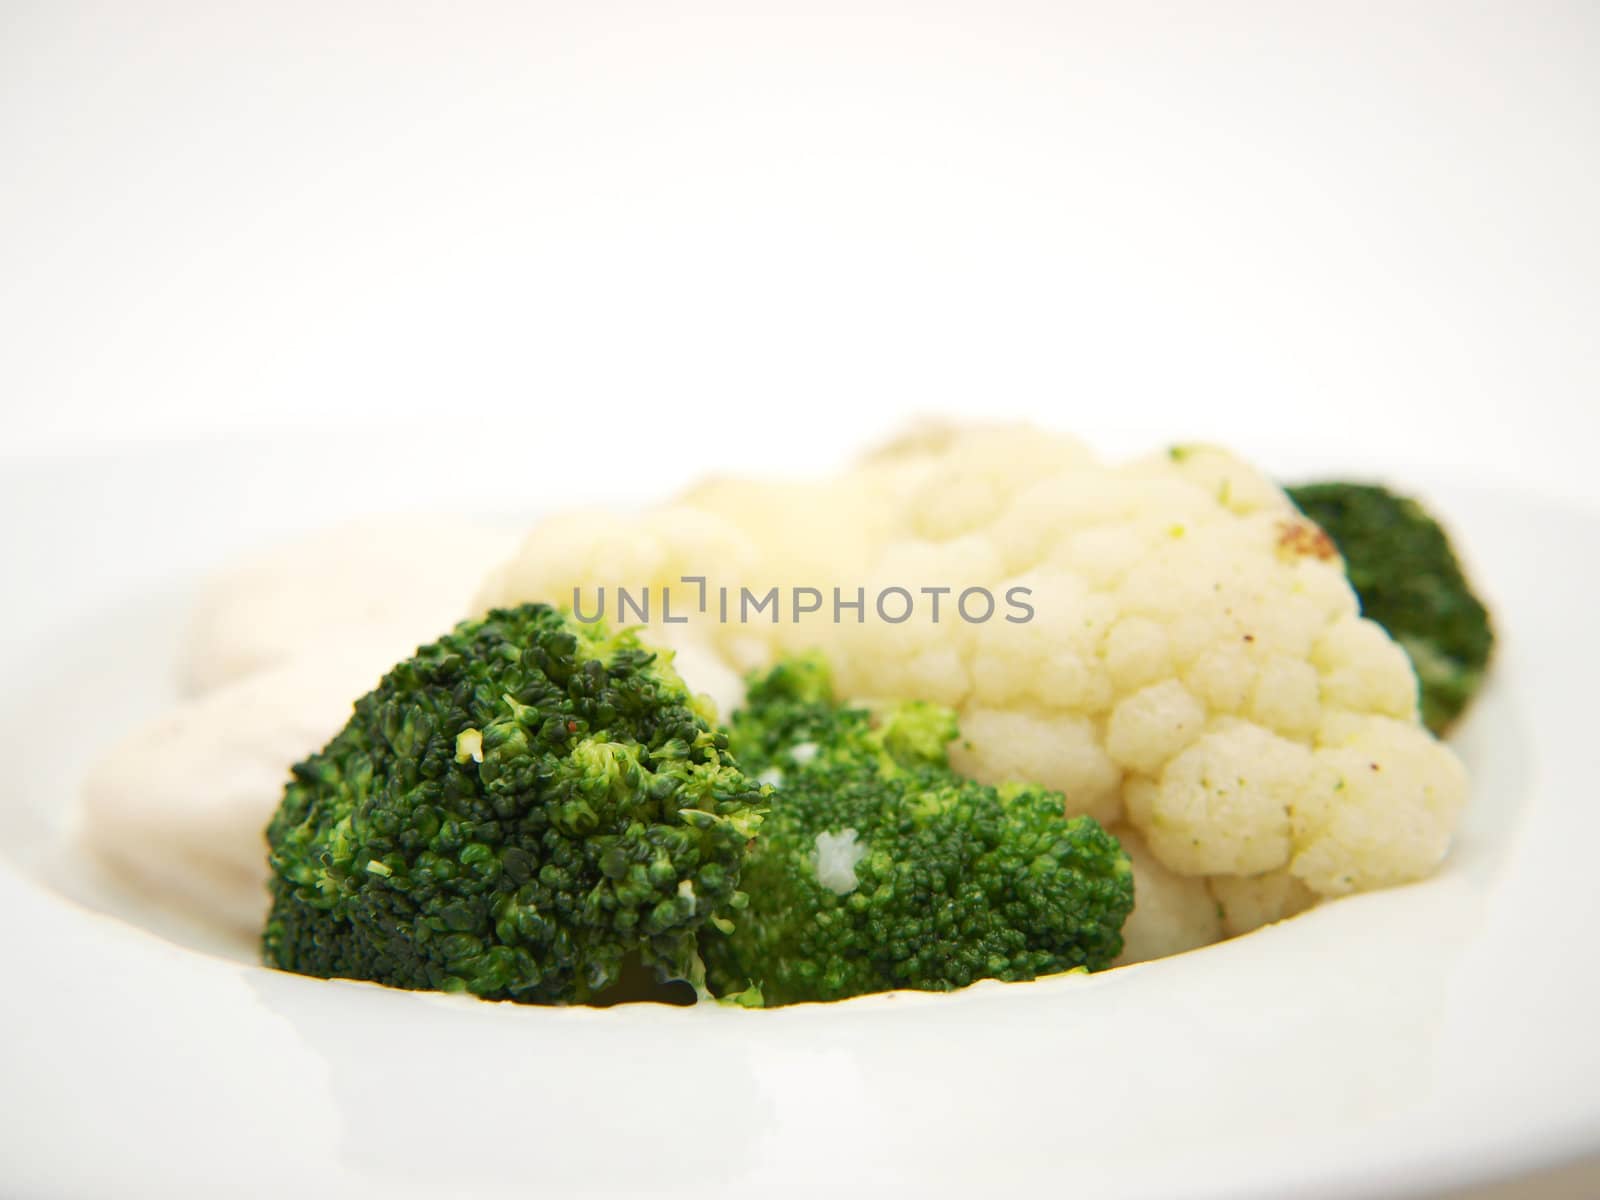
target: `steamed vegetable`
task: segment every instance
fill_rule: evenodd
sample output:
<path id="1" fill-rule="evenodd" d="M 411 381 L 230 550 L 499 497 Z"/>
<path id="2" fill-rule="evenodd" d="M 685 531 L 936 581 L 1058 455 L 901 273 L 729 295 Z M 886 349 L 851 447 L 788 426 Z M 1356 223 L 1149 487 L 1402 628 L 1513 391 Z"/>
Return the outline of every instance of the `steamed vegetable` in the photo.
<path id="1" fill-rule="evenodd" d="M 471 611 L 595 599 L 630 590 L 650 644 L 671 649 L 671 669 L 638 642 L 539 608 L 492 612 L 395 668 L 327 747 L 300 765 L 272 827 L 274 915 L 266 937 L 271 960 L 301 970 L 536 999 L 614 998 L 619 973 L 700 978 L 695 945 L 741 941 L 736 871 L 763 802 L 681 680 L 736 709 L 745 673 L 814 651 L 847 696 L 869 697 L 884 729 L 933 731 L 950 711 L 962 733 L 946 750 L 877 752 L 871 790 L 895 792 L 914 771 L 951 771 L 1008 799 L 1015 779 L 1112 831 L 1123 843 L 1139 893 L 1118 962 L 1180 951 L 1287 916 L 1327 897 L 1425 877 L 1447 854 L 1467 788 L 1461 764 L 1423 725 L 1442 730 L 1478 687 L 1494 636 L 1439 527 L 1410 501 L 1355 484 L 1309 485 L 1290 495 L 1226 451 L 1189 445 L 1126 463 L 1106 463 L 1075 440 L 1021 428 L 933 428 L 914 433 L 831 478 L 716 478 L 643 513 L 572 512 L 545 520 L 483 580 Z M 269 819 L 287 763 L 334 733 L 356 691 L 413 642 L 420 614 L 459 599 L 496 548 L 492 536 L 463 538 L 441 526 L 425 537 L 326 535 L 266 557 L 212 590 L 189 641 L 188 685 L 216 690 L 126 743 L 90 780 L 91 839 L 106 859 L 251 919 L 264 866 L 237 834 Z M 859 827 L 815 830 L 809 851 L 837 882 L 864 843 Z M 605 795 L 592 829 L 562 818 L 573 795 Z M 701 722 L 683 750 L 656 743 L 688 712 Z M 748 744 L 752 763 L 783 772 L 782 745 Z M 890 616 L 875 597 L 913 601 L 904 618 Z M 745 592 L 766 599 L 754 618 L 739 612 Z M 960 783 L 950 810 L 975 814 Z M 814 698 L 832 730 L 843 711 Z M 739 738 L 775 724 L 747 716 Z"/>
<path id="2" fill-rule="evenodd" d="M 1221 449 L 1191 445 L 1124 463 L 1105 462 L 1076 440 L 1026 428 L 936 428 L 907 438 L 829 481 L 715 480 L 643 515 L 553 517 L 532 530 L 519 553 L 489 579 L 479 600 L 503 603 L 623 582 L 665 585 L 688 573 L 731 588 L 813 587 L 827 599 L 815 614 L 740 622 L 694 613 L 687 629 L 736 667 L 764 666 L 805 648 L 823 653 L 843 695 L 929 701 L 955 710 L 962 735 L 949 754 L 957 773 L 992 785 L 1019 778 L 1064 794 L 1068 812 L 1133 827 L 1163 870 L 1208 884 L 1185 893 L 1212 908 L 1209 928 L 1220 929 L 1210 882 L 1219 880 L 1232 928 L 1284 915 L 1316 898 L 1393 885 L 1429 876 L 1446 856 L 1467 790 L 1461 763 L 1419 720 L 1417 677 L 1405 650 L 1376 622 L 1364 617 L 1335 545 L 1270 479 Z M 1026 587 L 1031 620 L 967 620 L 954 608 L 959 592 L 975 586 L 999 597 Z M 885 621 L 869 600 L 885 588 L 903 588 L 919 602 L 908 621 Z M 1187 941 L 1208 923 L 1174 911 L 1174 936 L 1145 938 L 1151 946 Z M 833 589 L 869 596 L 862 615 L 833 609 Z M 927 592 L 946 588 L 937 620 Z"/>
<path id="3" fill-rule="evenodd" d="M 1106 968 L 1123 948 L 1120 929 L 1133 903 L 1132 874 L 1123 849 L 1089 817 L 1067 818 L 1061 795 L 1021 783 L 997 789 L 962 779 L 949 768 L 945 747 L 957 734 L 952 712 L 939 706 L 911 701 L 876 711 L 834 703 L 827 667 L 818 657 L 790 660 L 751 681 L 748 706 L 734 717 L 731 742 L 741 761 L 776 785 L 771 811 L 751 849 L 744 876 L 751 903 L 725 936 L 709 931 L 703 940 L 713 991 L 749 996 L 751 983 L 767 1005 L 839 998 L 896 988 L 948 991 L 982 979 L 1022 980 L 1079 968 Z"/>
<path id="4" fill-rule="evenodd" d="M 707 707 L 691 697 L 675 671 L 631 633 L 579 624 L 547 605 L 526 605 L 466 623 L 390 671 L 329 745 L 297 766 L 268 830 L 274 902 L 263 940 L 268 963 L 305 974 L 366 979 L 406 988 L 439 989 L 523 1001 L 583 1001 L 602 998 L 634 960 L 666 978 L 704 983 L 696 936 L 709 923 L 725 926 L 745 901 L 738 887 L 742 856 L 765 807 L 760 788 L 737 769 Z"/>
<path id="5" fill-rule="evenodd" d="M 1442 734 L 1457 719 L 1480 688 L 1495 641 L 1487 609 L 1474 593 L 1443 527 L 1419 502 L 1382 487 L 1344 482 L 1322 482 L 1288 488 L 1289 497 L 1337 544 L 1365 616 L 1381 624 L 1408 653 L 1419 680 L 1422 718 L 1431 730 Z"/>

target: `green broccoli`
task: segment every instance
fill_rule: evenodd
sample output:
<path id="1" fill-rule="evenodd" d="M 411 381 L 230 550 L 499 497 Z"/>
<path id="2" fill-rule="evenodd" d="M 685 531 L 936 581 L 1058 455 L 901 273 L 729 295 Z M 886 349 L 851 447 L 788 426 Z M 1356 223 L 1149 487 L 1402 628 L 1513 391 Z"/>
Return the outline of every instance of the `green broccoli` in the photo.
<path id="1" fill-rule="evenodd" d="M 745 1005 L 837 999 L 887 989 L 951 990 L 984 978 L 1028 980 L 1043 974 L 1106 967 L 1122 949 L 1121 927 L 1133 904 L 1130 863 L 1117 841 L 1087 817 L 1066 818 L 1061 794 L 1022 784 L 995 789 L 963 779 L 948 767 L 945 748 L 958 732 L 951 710 L 927 703 L 903 703 L 879 712 L 834 704 L 828 670 L 818 657 L 790 660 L 751 680 L 747 706 L 734 716 L 730 741 L 742 763 L 776 785 L 771 807 L 744 868 L 750 905 L 726 936 L 709 931 L 702 938 L 712 992 Z"/>
<path id="2" fill-rule="evenodd" d="M 745 900 L 738 888 L 742 858 L 766 808 L 763 790 L 739 771 L 720 732 L 674 671 L 628 632 L 612 634 L 599 624 L 581 625 L 546 605 L 525 605 L 462 624 L 390 671 L 328 746 L 296 766 L 269 831 L 273 905 L 264 933 L 265 960 L 289 971 L 530 1002 L 586 1002 L 602 996 L 633 963 L 704 988 L 696 935 L 708 922 L 723 926 Z"/>
<path id="3" fill-rule="evenodd" d="M 1487 610 L 1472 590 L 1443 528 L 1418 502 L 1378 486 L 1341 482 L 1322 482 L 1287 488 L 1291 500 L 1332 539 L 1343 557 L 1351 584 L 1359 595 L 1364 615 L 1381 624 L 1409 654 L 1420 683 L 1420 704 L 1424 722 L 1438 735 L 1446 731 L 1480 689 L 1495 639 Z"/>

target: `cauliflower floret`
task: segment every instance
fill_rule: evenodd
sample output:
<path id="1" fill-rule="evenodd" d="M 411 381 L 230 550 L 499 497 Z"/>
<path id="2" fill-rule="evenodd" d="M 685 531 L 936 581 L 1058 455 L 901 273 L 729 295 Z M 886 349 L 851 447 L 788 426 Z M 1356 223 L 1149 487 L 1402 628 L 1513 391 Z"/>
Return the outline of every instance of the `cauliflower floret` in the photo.
<path id="1" fill-rule="evenodd" d="M 1282 508 L 1282 493 L 1275 485 L 1224 448 L 1203 444 L 1174 446 L 1168 451 L 1139 460 L 1132 465 L 1132 470 L 1160 477 L 1176 474 L 1198 485 L 1231 511 L 1242 515 L 1264 509 L 1275 510 Z"/>
<path id="2" fill-rule="evenodd" d="M 469 615 L 474 589 L 487 571 L 510 555 L 518 542 L 514 534 L 463 520 L 409 516 L 361 521 L 286 542 L 225 569 L 205 585 L 180 656 L 180 682 L 186 693 L 200 693 L 297 656 L 309 645 L 346 640 L 373 649 L 372 677 Z"/>
<path id="3" fill-rule="evenodd" d="M 742 685 L 729 680 L 765 662 L 770 652 L 769 631 L 719 620 L 725 602 L 738 612 L 737 588 L 763 573 L 762 545 L 743 532 L 733 520 L 684 504 L 676 505 L 633 513 L 596 509 L 574 511 L 540 521 L 529 531 L 516 553 L 489 576 L 478 591 L 474 612 L 536 600 L 573 610 L 580 620 L 606 619 L 612 626 L 641 625 L 649 642 L 676 650 L 679 668 L 692 688 L 711 695 L 724 715 L 729 701 L 742 697 Z M 731 602 L 717 590 L 728 583 L 734 585 Z"/>
<path id="4" fill-rule="evenodd" d="M 968 709 L 960 718 L 960 735 L 950 748 L 950 762 L 956 771 L 980 782 L 996 785 L 1011 781 L 1026 781 L 1066 793 L 1071 811 L 1086 814 L 1106 825 L 1117 819 L 1121 810 L 1121 772 L 1106 753 L 1097 725 L 1092 720 L 1043 711 Z"/>
<path id="5" fill-rule="evenodd" d="M 1246 712 L 1253 722 L 1285 737 L 1304 742 L 1313 736 L 1320 722 L 1321 683 L 1316 669 L 1309 661 L 1285 656 L 1274 656 L 1262 664 L 1254 679 L 1254 687 Z"/>
<path id="6" fill-rule="evenodd" d="M 1311 659 L 1321 672 L 1321 694 L 1324 705 L 1355 712 L 1370 712 L 1412 721 L 1417 715 L 1418 689 L 1415 674 L 1406 653 L 1377 623 L 1346 613 L 1316 642 Z"/>
<path id="7" fill-rule="evenodd" d="M 1286 865 L 1291 855 L 1291 811 L 1311 772 L 1310 750 L 1246 722 L 1231 721 L 1208 733 L 1165 762 L 1158 781 L 1142 777 L 1129 785 L 1127 796 L 1129 819 L 1142 830 L 1153 851 L 1170 868 L 1189 875 L 1252 875 Z"/>
<path id="8" fill-rule="evenodd" d="M 1205 881 L 1220 913 L 1223 931 L 1228 937 L 1237 936 L 1304 911 L 1316 903 L 1317 895 L 1287 869 L 1280 869 L 1253 876 L 1215 876 Z"/>
<path id="9" fill-rule="evenodd" d="M 1167 869 L 1149 850 L 1137 832 L 1125 824 L 1110 829 L 1126 850 L 1133 870 L 1135 906 L 1123 928 L 1124 949 L 1114 965 L 1124 965 L 1167 956 L 1211 944 L 1224 935 L 1219 903 L 1208 890 L 1204 880 L 1179 875 Z"/>
<path id="10" fill-rule="evenodd" d="M 1466 795 L 1466 774 L 1455 754 L 1410 723 L 1386 717 L 1337 715 L 1326 723 L 1321 745 L 1313 753 L 1315 768 L 1310 784 L 1303 789 L 1293 814 L 1295 854 L 1290 866 L 1292 873 L 1321 895 L 1336 895 L 1424 878 L 1444 859 Z"/>
<path id="11" fill-rule="evenodd" d="M 1140 689 L 1118 704 L 1111 716 L 1107 730 L 1107 749 L 1111 758 L 1127 770 L 1153 775 L 1202 735 L 1207 721 L 1207 707 L 1178 680 L 1169 678 Z"/>
<path id="12" fill-rule="evenodd" d="M 729 520 L 691 507 L 676 506 L 636 513 L 584 509 L 544 520 L 533 526 L 514 555 L 489 576 L 477 593 L 477 611 L 534 600 L 575 609 L 580 619 L 601 613 L 614 624 L 662 622 L 662 589 L 667 589 L 673 623 L 706 624 L 716 615 L 716 598 L 683 578 L 747 579 L 760 559 L 757 547 Z M 634 605 L 649 604 L 648 610 L 625 607 L 617 589 L 624 589 Z"/>
<path id="13" fill-rule="evenodd" d="M 872 552 L 886 533 L 880 518 L 886 510 L 880 488 L 854 473 L 835 481 L 782 481 L 721 478 L 704 481 L 681 495 L 669 509 L 714 515 L 745 541 L 749 556 L 742 577 L 722 581 L 760 587 L 810 585 L 819 577 L 858 577 L 870 564 Z M 697 553 L 698 573 L 705 574 L 714 566 Z"/>

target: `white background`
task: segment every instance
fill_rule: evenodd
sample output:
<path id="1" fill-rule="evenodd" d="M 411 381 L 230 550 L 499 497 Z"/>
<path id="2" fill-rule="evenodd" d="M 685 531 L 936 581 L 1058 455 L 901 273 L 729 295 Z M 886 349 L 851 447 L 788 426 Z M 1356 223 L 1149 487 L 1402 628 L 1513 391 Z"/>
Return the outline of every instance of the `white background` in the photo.
<path id="1" fill-rule="evenodd" d="M 913 413 L 1018 414 L 1089 432 L 1115 448 L 1201 434 L 1255 446 L 1352 447 L 1446 467 L 1493 443 L 1509 478 L 1586 492 L 1600 400 L 1600 6 L 1584 3 L 1130 3 L 926 2 L 469 4 L 4 2 L 0 17 L 0 447 L 24 456 L 119 442 L 380 426 L 437 438 L 465 456 L 476 438 L 527 440 L 530 463 L 683 457 L 689 470 L 737 461 L 784 466 L 843 456 Z"/>

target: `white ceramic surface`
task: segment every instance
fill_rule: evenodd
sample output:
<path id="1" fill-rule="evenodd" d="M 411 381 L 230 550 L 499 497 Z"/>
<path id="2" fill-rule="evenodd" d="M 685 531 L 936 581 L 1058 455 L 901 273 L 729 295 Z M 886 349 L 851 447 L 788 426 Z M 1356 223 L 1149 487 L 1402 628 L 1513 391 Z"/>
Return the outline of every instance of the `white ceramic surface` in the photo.
<path id="1" fill-rule="evenodd" d="M 205 568 L 268 535 L 377 509 L 452 507 L 509 515 L 552 502 L 514 444 L 489 446 L 459 470 L 426 471 L 438 447 L 278 444 L 12 463 L 0 480 L 7 585 L 0 600 L 0 964 L 0 1176 L 9 1195 L 282 1195 L 415 1196 L 864 1194 L 991 1195 L 1021 1190 L 1101 1197 L 1401 1195 L 1504 1175 L 1600 1148 L 1600 970 L 1592 948 L 1600 891 L 1592 597 L 1600 515 L 1575 503 L 1448 478 L 1410 478 L 1451 519 L 1498 613 L 1503 642 L 1492 686 L 1458 736 L 1475 788 L 1459 844 L 1442 874 L 1422 885 L 1335 902 L 1293 921 L 1202 952 L 1088 978 L 977 987 L 954 997 L 900 994 L 767 1013 L 637 1006 L 602 1011 L 535 1009 L 303 979 L 259 969 L 174 919 L 138 912 L 72 853 L 69 815 L 76 781 L 94 754 L 169 698 L 172 657 L 189 589 Z M 1264 462 L 1285 475 L 1319 464 L 1288 454 Z"/>

